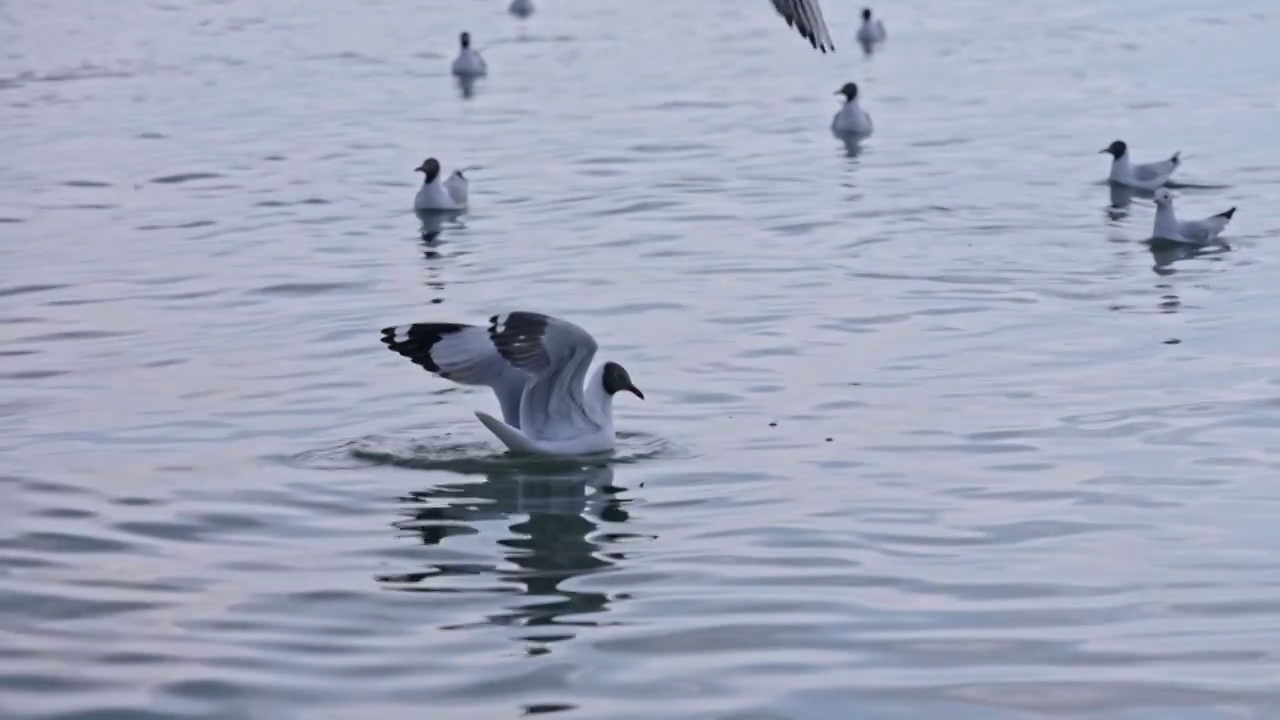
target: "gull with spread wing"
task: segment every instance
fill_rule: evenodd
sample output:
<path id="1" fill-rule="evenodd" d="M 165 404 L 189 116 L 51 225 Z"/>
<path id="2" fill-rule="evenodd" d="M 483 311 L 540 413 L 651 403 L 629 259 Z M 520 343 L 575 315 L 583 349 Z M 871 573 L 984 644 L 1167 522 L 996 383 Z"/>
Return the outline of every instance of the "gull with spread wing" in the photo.
<path id="1" fill-rule="evenodd" d="M 440 181 L 441 167 L 439 161 L 435 158 L 429 158 L 413 171 L 424 173 L 424 182 L 415 195 L 414 210 L 423 212 L 446 211 L 456 211 L 465 210 L 467 206 L 469 182 L 460 170 L 455 170 L 447 180 Z"/>
<path id="2" fill-rule="evenodd" d="M 579 455 L 612 451 L 616 441 L 612 412 L 613 395 L 625 390 L 645 399 L 622 365 L 609 360 L 587 375 L 598 346 L 593 336 L 571 322 L 535 312 L 517 311 L 490 317 L 488 328 L 457 323 L 421 323 L 384 328 L 381 339 L 390 349 L 439 376 L 460 384 L 490 387 L 498 398 L 502 421 L 477 410 L 476 416 L 511 452 L 550 455 Z"/>

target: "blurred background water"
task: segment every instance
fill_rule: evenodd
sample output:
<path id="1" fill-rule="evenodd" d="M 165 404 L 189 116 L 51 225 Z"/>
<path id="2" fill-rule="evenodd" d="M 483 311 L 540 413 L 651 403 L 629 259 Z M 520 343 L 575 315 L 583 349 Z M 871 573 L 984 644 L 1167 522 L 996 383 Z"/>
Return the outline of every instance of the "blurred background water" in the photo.
<path id="1" fill-rule="evenodd" d="M 507 17 L 502 1 L 72 0 L 0 3 L 0 484 L 0 717 L 18 719 L 440 717 L 691 718 L 1275 718 L 1280 711 L 1280 383 L 1277 319 L 1280 75 L 1272 58 L 1280 11 L 1271 1 L 905 0 L 881 7 L 890 43 L 868 58 L 854 44 L 858 5 L 825 1 L 838 53 L 816 54 L 760 0 L 543 0 L 528 24 Z M 427 320 L 475 322 L 512 307 L 551 312 L 586 326 L 648 396 L 618 402 L 620 447 L 613 461 L 530 463 L 503 459 L 471 411 L 496 407 L 490 394 L 435 379 L 377 342 L 381 326 Z M 1177 258 L 1150 250 L 1151 202 L 1110 211 L 1103 146 L 1120 137 L 1141 161 L 1183 151 L 1178 211 L 1192 217 L 1240 206 L 1223 253 Z M 422 236 L 410 205 L 426 155 L 472 171 L 471 212 Z M 826 132 L 841 83 L 856 79 L 878 132 L 859 148 L 847 148 Z M 465 97 L 446 72 L 462 29 L 483 49 L 492 72 Z"/>

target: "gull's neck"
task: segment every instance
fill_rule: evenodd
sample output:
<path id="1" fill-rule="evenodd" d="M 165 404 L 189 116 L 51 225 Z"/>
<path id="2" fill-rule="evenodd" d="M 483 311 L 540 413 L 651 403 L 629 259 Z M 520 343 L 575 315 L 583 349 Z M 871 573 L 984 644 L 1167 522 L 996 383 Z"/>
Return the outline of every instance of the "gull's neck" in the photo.
<path id="1" fill-rule="evenodd" d="M 605 365 L 602 363 L 589 374 L 584 389 L 584 395 L 587 412 L 597 414 L 597 419 L 607 425 L 611 430 L 613 415 L 613 397 L 605 389 L 603 380 Z"/>
<path id="2" fill-rule="evenodd" d="M 1167 204 L 1157 204 L 1156 210 L 1155 225 L 1156 234 L 1169 239 L 1176 239 L 1178 235 L 1178 222 L 1171 202 Z"/>
<path id="3" fill-rule="evenodd" d="M 1113 158 L 1113 161 L 1110 174 L 1110 178 L 1115 181 L 1121 182 L 1125 182 L 1129 180 L 1132 174 L 1132 169 L 1127 152 L 1119 157 Z"/>

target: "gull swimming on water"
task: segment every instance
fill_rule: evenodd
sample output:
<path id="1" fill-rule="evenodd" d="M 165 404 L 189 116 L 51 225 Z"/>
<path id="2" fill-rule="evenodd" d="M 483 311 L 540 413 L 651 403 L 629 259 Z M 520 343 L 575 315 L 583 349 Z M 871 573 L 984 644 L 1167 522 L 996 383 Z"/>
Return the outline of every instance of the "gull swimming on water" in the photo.
<path id="1" fill-rule="evenodd" d="M 586 375 L 598 348 L 595 339 L 581 328 L 565 320 L 533 312 L 519 311 L 491 316 L 488 327 L 452 323 L 421 323 L 384 328 L 381 339 L 390 349 L 435 374 L 461 384 L 490 387 L 498 398 L 503 420 L 476 410 L 476 417 L 512 452 L 552 455 L 575 455 L 607 452 L 616 446 L 612 406 L 614 394 L 625 390 L 645 399 L 624 368 L 616 362 L 607 361 Z"/>
<path id="2" fill-rule="evenodd" d="M 877 19 L 872 21 L 872 12 L 870 8 L 863 8 L 862 15 L 863 22 L 857 33 L 857 39 L 864 47 L 883 42 L 887 39 L 887 33 L 883 21 Z"/>
<path id="3" fill-rule="evenodd" d="M 460 50 L 459 54 L 452 64 L 452 72 L 455 76 L 464 77 L 479 77 L 487 75 L 487 65 L 478 51 L 471 48 L 470 36 L 468 32 L 462 32 L 459 39 L 460 43 Z"/>
<path id="4" fill-rule="evenodd" d="M 1167 188 L 1158 188 L 1154 194 L 1156 210 L 1153 235 L 1155 239 L 1203 246 L 1215 243 L 1233 217 L 1237 208 L 1234 206 L 1225 211 L 1203 219 L 1188 221 L 1178 221 L 1173 209 L 1173 196 Z"/>
<path id="5" fill-rule="evenodd" d="M 534 6 L 532 0 L 512 0 L 508 9 L 509 13 L 521 19 L 526 19 L 534 13 Z"/>
<path id="6" fill-rule="evenodd" d="M 420 211 L 456 211 L 467 207 L 469 182 L 460 170 L 455 170 L 447 180 L 441 182 L 440 177 L 441 170 L 439 161 L 433 157 L 425 160 L 415 171 L 424 173 L 424 182 L 415 196 L 414 209 Z"/>
<path id="7" fill-rule="evenodd" d="M 863 136 L 871 135 L 873 128 L 872 121 L 868 113 L 861 108 L 857 100 L 858 92 L 858 86 L 852 82 L 847 82 L 836 94 L 845 96 L 845 103 L 832 119 L 831 129 L 834 134 L 842 136 L 854 135 Z"/>
<path id="8" fill-rule="evenodd" d="M 1119 139 L 1098 152 L 1111 154 L 1113 158 L 1109 177 L 1109 181 L 1144 190 L 1153 190 L 1163 186 L 1180 164 L 1180 152 L 1176 152 L 1167 159 L 1151 163 L 1135 164 L 1130 161 L 1127 144 Z"/>

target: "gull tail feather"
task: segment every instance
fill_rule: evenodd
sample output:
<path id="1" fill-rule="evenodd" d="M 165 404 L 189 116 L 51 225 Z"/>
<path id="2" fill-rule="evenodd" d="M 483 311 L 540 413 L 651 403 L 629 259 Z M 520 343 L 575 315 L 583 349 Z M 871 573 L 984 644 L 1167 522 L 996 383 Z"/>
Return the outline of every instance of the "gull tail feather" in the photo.
<path id="1" fill-rule="evenodd" d="M 540 449 L 529 437 L 519 430 L 481 411 L 476 411 L 475 414 L 482 424 L 488 429 L 512 452 L 523 453 L 539 453 Z"/>
<path id="2" fill-rule="evenodd" d="M 1217 214 L 1212 217 L 1219 218 L 1223 218 L 1231 221 L 1238 207 L 1234 206 L 1223 212 Z"/>

